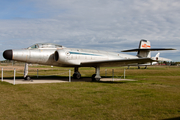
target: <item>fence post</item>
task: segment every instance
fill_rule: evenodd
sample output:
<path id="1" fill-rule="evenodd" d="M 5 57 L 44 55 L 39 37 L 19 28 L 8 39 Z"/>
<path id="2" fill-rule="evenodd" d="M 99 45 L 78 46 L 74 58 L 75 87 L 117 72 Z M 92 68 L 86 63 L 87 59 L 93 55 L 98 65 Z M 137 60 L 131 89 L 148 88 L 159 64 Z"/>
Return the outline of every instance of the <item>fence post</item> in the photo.
<path id="1" fill-rule="evenodd" d="M 124 80 L 125 78 L 125 68 L 124 70 Z"/>
<path id="2" fill-rule="evenodd" d="M 71 82 L 71 69 L 69 69 L 69 82 Z"/>
<path id="3" fill-rule="evenodd" d="M 13 83 L 15 86 L 15 81 L 16 69 L 14 67 L 14 83 Z"/>
<path id="4" fill-rule="evenodd" d="M 107 69 L 105 69 L 105 77 L 107 77 Z"/>
<path id="5" fill-rule="evenodd" d="M 37 79 L 38 77 L 38 68 L 37 70 Z"/>
<path id="6" fill-rule="evenodd" d="M 3 82 L 3 67 L 2 70 L 2 74 L 1 79 Z"/>
<path id="7" fill-rule="evenodd" d="M 114 69 L 112 69 L 112 70 L 113 82 L 114 80 Z"/>

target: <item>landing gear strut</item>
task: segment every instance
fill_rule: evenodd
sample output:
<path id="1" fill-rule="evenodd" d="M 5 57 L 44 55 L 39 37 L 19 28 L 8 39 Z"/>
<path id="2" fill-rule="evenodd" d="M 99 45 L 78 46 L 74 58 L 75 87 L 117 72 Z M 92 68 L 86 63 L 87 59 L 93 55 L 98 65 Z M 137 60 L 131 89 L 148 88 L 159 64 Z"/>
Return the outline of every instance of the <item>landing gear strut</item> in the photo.
<path id="1" fill-rule="evenodd" d="M 24 80 L 30 80 L 31 79 L 29 75 L 28 77 L 28 63 L 25 63 L 24 74 Z"/>
<path id="2" fill-rule="evenodd" d="M 99 67 L 95 67 L 96 71 L 96 74 L 93 74 L 92 77 L 92 81 L 100 81 L 101 78 L 100 73 L 100 67 L 98 66 Z"/>
<path id="3" fill-rule="evenodd" d="M 75 67 L 74 70 L 73 78 L 76 79 L 80 79 L 81 77 L 81 75 L 78 70 L 78 67 Z"/>

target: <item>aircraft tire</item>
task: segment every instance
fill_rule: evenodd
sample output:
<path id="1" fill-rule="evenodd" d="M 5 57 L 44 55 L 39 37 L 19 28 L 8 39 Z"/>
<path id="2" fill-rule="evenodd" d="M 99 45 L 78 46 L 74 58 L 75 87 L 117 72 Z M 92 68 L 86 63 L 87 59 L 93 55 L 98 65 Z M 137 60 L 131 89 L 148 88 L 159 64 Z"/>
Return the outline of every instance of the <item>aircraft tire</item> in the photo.
<path id="1" fill-rule="evenodd" d="M 95 78 L 95 81 L 100 81 L 100 78 Z"/>
<path id="2" fill-rule="evenodd" d="M 81 78 L 81 74 L 79 73 L 77 74 L 76 75 L 76 79 L 80 79 Z"/>
<path id="3" fill-rule="evenodd" d="M 76 78 L 76 74 L 74 72 L 73 77 L 75 80 Z"/>
<path id="4" fill-rule="evenodd" d="M 23 79 L 26 80 L 31 80 L 31 77 L 29 76 L 27 76 Z"/>
<path id="5" fill-rule="evenodd" d="M 74 73 L 73 76 L 74 79 L 80 79 L 81 78 L 81 74 L 79 73 Z"/>
<path id="6" fill-rule="evenodd" d="M 96 81 L 95 77 L 96 75 L 97 74 L 93 74 L 92 77 L 92 81 Z"/>

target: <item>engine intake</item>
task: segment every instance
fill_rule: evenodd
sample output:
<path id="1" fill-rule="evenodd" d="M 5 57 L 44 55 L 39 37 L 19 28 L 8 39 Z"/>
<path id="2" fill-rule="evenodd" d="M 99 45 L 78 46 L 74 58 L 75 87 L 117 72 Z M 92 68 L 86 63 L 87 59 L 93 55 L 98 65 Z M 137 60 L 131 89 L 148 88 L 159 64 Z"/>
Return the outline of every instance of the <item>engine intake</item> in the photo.
<path id="1" fill-rule="evenodd" d="M 63 49 L 60 50 L 56 50 L 54 53 L 54 60 L 59 63 L 61 64 L 72 65 L 80 65 L 80 64 L 79 60 L 74 59 L 76 60 L 70 59 L 69 55 L 67 55 L 67 52 Z"/>
<path id="2" fill-rule="evenodd" d="M 59 59 L 59 55 L 58 51 L 55 51 L 54 56 L 55 61 L 57 62 Z"/>
<path id="3" fill-rule="evenodd" d="M 66 59 L 65 51 L 63 50 L 56 50 L 54 53 L 54 60 L 59 63 L 63 64 L 67 64 L 68 62 L 67 57 Z"/>

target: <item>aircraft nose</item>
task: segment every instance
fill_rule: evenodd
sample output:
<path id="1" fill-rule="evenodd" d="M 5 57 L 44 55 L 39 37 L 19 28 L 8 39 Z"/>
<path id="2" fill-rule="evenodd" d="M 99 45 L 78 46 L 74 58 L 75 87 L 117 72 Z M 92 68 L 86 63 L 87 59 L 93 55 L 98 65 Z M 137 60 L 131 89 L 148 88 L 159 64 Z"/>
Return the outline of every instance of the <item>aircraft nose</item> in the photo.
<path id="1" fill-rule="evenodd" d="M 6 50 L 3 52 L 3 56 L 5 59 L 12 60 L 13 51 L 11 50 Z"/>

